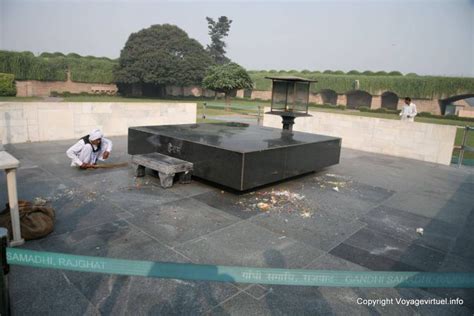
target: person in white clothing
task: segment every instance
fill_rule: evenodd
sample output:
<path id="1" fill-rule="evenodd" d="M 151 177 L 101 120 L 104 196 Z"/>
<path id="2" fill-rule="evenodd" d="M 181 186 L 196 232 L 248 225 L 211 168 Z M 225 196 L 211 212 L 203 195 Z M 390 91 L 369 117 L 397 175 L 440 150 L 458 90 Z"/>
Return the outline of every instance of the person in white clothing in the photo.
<path id="1" fill-rule="evenodd" d="M 407 121 L 414 122 L 414 119 L 417 114 L 416 104 L 415 106 L 415 104 L 411 102 L 411 98 L 407 97 L 406 97 L 404 101 L 405 103 L 400 113 L 401 120 L 403 121 Z"/>
<path id="2" fill-rule="evenodd" d="M 72 160 L 71 167 L 80 167 L 81 169 L 85 169 L 92 168 L 96 165 L 98 160 L 102 161 L 109 158 L 112 148 L 112 141 L 104 137 L 100 129 L 94 129 L 90 134 L 83 137 L 75 144 L 68 149 L 66 153 L 68 157 Z"/>

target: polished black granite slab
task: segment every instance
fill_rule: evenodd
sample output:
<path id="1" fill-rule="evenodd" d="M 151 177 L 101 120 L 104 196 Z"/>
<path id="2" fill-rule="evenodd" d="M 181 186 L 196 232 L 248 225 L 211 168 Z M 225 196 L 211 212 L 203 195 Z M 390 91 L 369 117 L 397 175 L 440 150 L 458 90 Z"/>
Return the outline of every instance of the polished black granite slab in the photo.
<path id="1" fill-rule="evenodd" d="M 157 152 L 188 161 L 194 164 L 194 175 L 203 179 L 240 191 L 246 190 L 327 167 L 339 163 L 341 138 L 298 132 L 284 132 L 279 129 L 258 126 L 240 123 L 204 123 L 200 124 L 154 126 L 130 127 L 128 137 L 128 153 L 132 155 Z"/>

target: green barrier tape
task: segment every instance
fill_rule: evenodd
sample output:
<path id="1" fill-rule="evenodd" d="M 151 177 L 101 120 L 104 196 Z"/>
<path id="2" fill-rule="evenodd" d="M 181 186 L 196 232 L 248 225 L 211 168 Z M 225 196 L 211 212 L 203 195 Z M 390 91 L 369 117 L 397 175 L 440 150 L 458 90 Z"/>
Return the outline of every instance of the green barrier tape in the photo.
<path id="1" fill-rule="evenodd" d="M 9 264 L 35 267 L 121 275 L 208 281 L 286 285 L 313 286 L 346 287 L 396 287 L 433 288 L 437 287 L 450 288 L 474 288 L 474 273 L 462 273 L 446 272 L 441 273 L 421 272 L 343 271 L 291 269 L 253 268 L 179 263 L 167 263 L 147 261 L 128 260 L 63 254 L 59 253 L 43 252 L 13 248 L 7 248 L 7 260 Z"/>

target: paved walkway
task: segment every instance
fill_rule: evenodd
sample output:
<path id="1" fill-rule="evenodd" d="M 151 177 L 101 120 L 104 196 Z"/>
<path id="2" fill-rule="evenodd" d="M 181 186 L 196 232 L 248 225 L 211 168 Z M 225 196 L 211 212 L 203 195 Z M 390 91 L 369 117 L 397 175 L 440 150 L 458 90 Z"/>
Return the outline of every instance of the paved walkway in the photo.
<path id="1" fill-rule="evenodd" d="M 59 141 L 4 146 L 23 163 L 18 173 L 20 199 L 32 200 L 37 197 L 50 200 L 56 210 L 57 219 L 54 233 L 44 239 L 26 242 L 23 248 L 86 255 L 129 259 L 282 268 L 413 271 L 474 271 L 474 238 L 472 234 L 474 223 L 474 169 L 460 169 L 350 150 L 343 150 L 341 163 L 315 174 L 311 174 L 242 195 L 235 195 L 198 181 L 166 190 L 159 187 L 159 181 L 151 175 L 135 180 L 132 168 L 81 171 L 70 167 L 64 152 L 71 142 Z M 474 311 L 474 289 L 405 289 L 335 288 L 284 286 L 269 286 L 126 277 L 12 266 L 10 277 L 13 315 L 40 314 L 69 315 L 171 315 L 211 314 L 216 315 L 324 314 L 401 315 L 423 314 L 438 315 L 471 315 Z M 464 306 L 445 306 L 427 305 L 416 307 L 393 305 L 369 307 L 357 304 L 357 298 L 439 298 L 464 298 Z M 125 137 L 115 138 L 111 162 L 128 160 Z M 269 211 L 262 211 L 257 203 L 270 203 Z M 425 228 L 423 237 L 415 233 L 418 227 Z M 6 197 L 2 189 L 0 203 L 5 203 Z"/>

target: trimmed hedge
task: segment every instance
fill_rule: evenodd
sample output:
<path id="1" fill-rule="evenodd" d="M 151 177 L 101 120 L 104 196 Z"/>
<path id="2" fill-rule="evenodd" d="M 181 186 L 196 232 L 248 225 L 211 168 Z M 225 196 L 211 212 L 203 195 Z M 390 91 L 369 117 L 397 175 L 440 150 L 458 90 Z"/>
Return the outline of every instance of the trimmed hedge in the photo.
<path id="1" fill-rule="evenodd" d="M 63 57 L 50 58 L 36 57 L 30 52 L 20 52 L 0 51 L 0 72 L 14 74 L 16 80 L 34 80 L 57 81 L 66 81 L 66 64 Z"/>
<path id="2" fill-rule="evenodd" d="M 80 58 L 74 57 L 76 58 L 67 58 L 67 62 L 71 73 L 71 80 L 76 82 L 95 83 L 113 83 L 113 72 L 114 68 L 118 65 L 118 63 L 101 58 L 79 57 Z"/>
<path id="3" fill-rule="evenodd" d="M 345 110 L 346 108 L 346 106 L 344 105 L 337 105 L 327 104 L 323 104 L 309 103 L 309 107 L 324 108 L 328 109 L 332 109 Z"/>
<path id="4" fill-rule="evenodd" d="M 454 120 L 465 121 L 474 122 L 474 118 L 462 117 L 458 117 L 460 116 L 450 114 L 448 115 L 438 115 L 432 114 L 429 112 L 421 112 L 416 115 L 419 117 L 423 117 L 439 119 L 445 119 Z"/>
<path id="5" fill-rule="evenodd" d="M 399 114 L 400 112 L 400 110 L 393 110 L 384 108 L 372 109 L 366 106 L 361 106 L 357 108 L 360 112 L 367 112 L 378 113 L 395 114 Z"/>
<path id="6" fill-rule="evenodd" d="M 413 98 L 420 98 L 433 99 L 463 94 L 474 93 L 474 78 L 441 77 L 427 76 L 397 76 L 351 75 L 319 74 L 314 72 L 310 74 L 296 74 L 302 77 L 318 81 L 311 86 L 312 93 L 317 93 L 321 90 L 325 89 L 329 89 L 341 94 L 353 90 L 353 84 L 355 80 L 359 80 L 360 86 L 360 90 L 364 90 L 373 95 L 377 95 L 385 91 L 390 91 L 395 93 L 400 97 L 409 96 Z M 271 80 L 265 79 L 267 72 L 250 72 L 251 77 L 255 84 L 256 90 L 271 90 Z M 286 73 L 278 73 L 282 76 L 295 74 Z"/>
<path id="7" fill-rule="evenodd" d="M 0 51 L 0 72 L 9 73 L 14 74 L 17 80 L 63 81 L 67 81 L 67 70 L 69 69 L 71 73 L 71 80 L 78 82 L 93 83 L 113 83 L 113 70 L 119 62 L 105 57 L 95 57 L 91 56 L 83 57 L 75 53 L 71 53 L 66 56 L 61 53 L 43 53 L 36 58 L 31 52 L 22 52 Z"/>
<path id="8" fill-rule="evenodd" d="M 14 75 L 12 74 L 0 73 L 0 96 L 15 96 L 16 94 L 16 88 L 14 80 Z"/>

